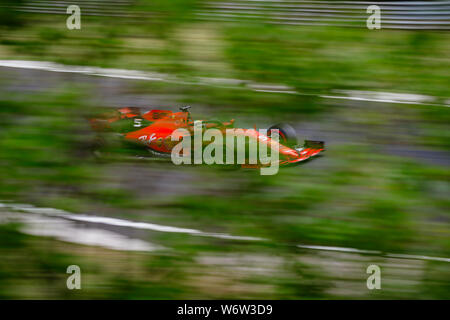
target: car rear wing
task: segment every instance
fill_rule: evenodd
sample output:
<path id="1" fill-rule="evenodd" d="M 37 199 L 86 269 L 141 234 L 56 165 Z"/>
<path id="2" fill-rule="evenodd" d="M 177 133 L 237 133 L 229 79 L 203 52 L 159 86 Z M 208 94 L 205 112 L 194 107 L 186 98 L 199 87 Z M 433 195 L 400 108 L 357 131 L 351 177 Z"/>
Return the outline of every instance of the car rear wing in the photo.
<path id="1" fill-rule="evenodd" d="M 305 142 L 303 148 L 321 149 L 325 149 L 325 145 L 324 141 L 310 140 L 305 140 Z"/>

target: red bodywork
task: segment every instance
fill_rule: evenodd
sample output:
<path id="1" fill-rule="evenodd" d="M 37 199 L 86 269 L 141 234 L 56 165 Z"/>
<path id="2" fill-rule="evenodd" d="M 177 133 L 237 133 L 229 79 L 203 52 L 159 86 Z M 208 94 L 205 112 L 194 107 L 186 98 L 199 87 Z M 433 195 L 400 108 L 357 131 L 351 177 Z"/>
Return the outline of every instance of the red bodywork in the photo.
<path id="1" fill-rule="evenodd" d="M 97 131 L 111 130 L 114 123 L 125 120 L 131 121 L 132 127 L 117 133 L 120 133 L 126 141 L 133 142 L 142 145 L 147 148 L 162 154 L 170 154 L 174 146 L 180 142 L 172 141 L 171 136 L 176 129 L 183 128 L 193 133 L 193 128 L 194 122 L 187 111 L 175 112 L 168 110 L 152 110 L 141 114 L 138 108 L 128 107 L 119 109 L 113 113 L 105 115 L 103 117 L 90 120 L 92 127 Z M 279 159 L 279 165 L 287 165 L 297 163 L 308 159 L 317 155 L 324 150 L 323 142 L 313 141 L 306 141 L 305 146 L 301 148 L 294 149 L 282 144 L 285 140 L 280 131 L 280 142 L 277 142 L 266 135 L 262 134 L 255 129 L 244 129 L 245 135 L 257 140 L 261 143 L 267 144 L 273 151 L 278 145 Z M 226 129 L 233 128 L 234 120 L 228 122 L 208 121 L 204 121 L 203 128 L 215 128 L 220 130 L 225 134 Z M 242 167 L 254 167 L 258 168 L 263 166 L 259 164 L 255 165 L 243 164 Z"/>

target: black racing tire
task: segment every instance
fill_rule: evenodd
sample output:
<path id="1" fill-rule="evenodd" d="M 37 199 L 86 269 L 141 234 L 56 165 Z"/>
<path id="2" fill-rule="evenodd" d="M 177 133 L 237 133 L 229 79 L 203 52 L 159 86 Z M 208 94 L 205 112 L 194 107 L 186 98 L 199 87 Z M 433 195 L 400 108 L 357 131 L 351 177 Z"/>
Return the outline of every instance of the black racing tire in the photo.
<path id="1" fill-rule="evenodd" d="M 274 129 L 278 129 L 280 134 L 279 141 L 280 143 L 285 145 L 289 147 L 293 147 L 297 145 L 298 145 L 298 138 L 296 132 L 294 128 L 288 124 L 283 123 L 279 123 L 274 125 L 269 128 L 267 134 L 270 138 L 271 134 L 270 130 Z"/>

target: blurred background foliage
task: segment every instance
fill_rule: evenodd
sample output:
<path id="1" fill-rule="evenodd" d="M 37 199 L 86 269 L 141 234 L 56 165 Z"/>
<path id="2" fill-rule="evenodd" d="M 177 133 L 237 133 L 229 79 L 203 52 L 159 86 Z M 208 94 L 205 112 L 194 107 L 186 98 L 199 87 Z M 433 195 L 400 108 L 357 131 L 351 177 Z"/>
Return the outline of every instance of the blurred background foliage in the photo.
<path id="1" fill-rule="evenodd" d="M 164 247 L 148 253 L 117 251 L 62 242 L 52 238 L 25 235 L 19 223 L 0 223 L 0 298 L 185 299 L 231 298 L 314 299 L 370 298 L 381 299 L 449 299 L 449 262 L 389 257 L 389 253 L 450 257 L 449 200 L 449 110 L 441 105 L 448 99 L 450 38 L 447 32 L 375 30 L 329 27 L 294 27 L 253 23 L 214 23 L 197 21 L 194 16 L 197 0 L 140 0 L 125 9 L 143 15 L 139 18 L 82 16 L 82 30 L 66 30 L 65 15 L 19 13 L 2 6 L 0 10 L 0 59 L 51 61 L 64 64 L 161 72 L 178 80 L 165 82 L 109 82 L 101 77 L 95 80 L 67 75 L 51 80 L 49 73 L 19 75 L 3 67 L 0 76 L 0 199 L 85 213 L 265 239 L 261 241 L 242 241 L 155 232 L 131 234 Z M 128 97 L 127 104 L 175 110 L 180 104 L 193 104 L 195 117 L 236 118 L 242 127 L 264 127 L 280 121 L 295 123 L 302 138 L 323 138 L 329 147 L 324 157 L 299 167 L 283 169 L 275 176 L 261 176 L 253 170 L 224 171 L 202 166 L 177 167 L 166 163 L 150 163 L 118 157 L 122 150 L 114 150 L 110 158 L 101 161 L 92 155 L 94 138 L 85 119 L 102 108 L 126 104 L 120 96 Z M 434 96 L 435 103 L 419 105 L 332 100 L 319 97 L 340 90 L 390 91 Z M 83 290 L 71 292 L 65 288 L 66 268 L 73 263 L 82 266 Z M 380 251 L 379 255 L 316 251 L 299 248 L 298 244 L 347 247 Z M 383 271 L 383 290 L 367 291 L 365 268 L 370 264 L 379 264 Z M 301 94 L 269 93 L 252 90 L 245 84 L 252 83 L 286 86 Z M 200 83 L 203 78 L 241 80 L 222 85 Z M 447 155 L 438 163 L 434 153 Z M 392 152 L 403 148 L 407 153 Z"/>

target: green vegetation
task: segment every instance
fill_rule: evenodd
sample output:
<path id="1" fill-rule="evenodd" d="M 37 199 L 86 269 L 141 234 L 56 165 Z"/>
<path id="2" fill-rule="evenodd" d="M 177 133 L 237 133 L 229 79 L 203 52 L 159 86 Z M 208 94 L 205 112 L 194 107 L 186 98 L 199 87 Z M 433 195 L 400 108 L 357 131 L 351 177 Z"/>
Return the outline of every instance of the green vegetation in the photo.
<path id="1" fill-rule="evenodd" d="M 209 298 L 302 299 L 382 298 L 387 299 L 449 299 L 449 262 L 394 258 L 388 253 L 450 258 L 449 176 L 448 165 L 427 160 L 427 152 L 449 153 L 449 110 L 440 106 L 338 101 L 317 97 L 338 90 L 359 90 L 415 93 L 435 96 L 437 105 L 448 99 L 449 33 L 306 27 L 200 23 L 192 15 L 198 1 L 142 1 L 128 10 L 156 12 L 156 18 L 131 20 L 103 17 L 82 17 L 82 30 L 65 30 L 65 15 L 10 15 L 15 22 L 0 25 L 0 59 L 42 60 L 68 64 L 162 72 L 183 81 L 173 82 L 133 81 L 108 89 L 110 94 L 151 97 L 178 104 L 192 104 L 195 117 L 235 118 L 243 126 L 263 126 L 282 121 L 300 123 L 302 139 L 312 130 L 332 139 L 325 156 L 299 167 L 283 169 L 276 176 L 261 176 L 254 170 L 223 171 L 205 166 L 183 166 L 123 159 L 123 149 L 112 149 L 107 159 L 98 159 L 92 154 L 94 137 L 85 119 L 107 104 L 97 105 L 102 87 L 98 82 L 80 83 L 80 78 L 59 78 L 32 92 L 12 72 L 0 73 L 0 199 L 86 213 L 219 233 L 264 238 L 260 241 L 242 241 L 184 234 L 147 231 L 134 235 L 162 248 L 151 252 L 125 252 L 68 243 L 51 238 L 26 235 L 22 224 L 3 223 L 2 214 L 8 210 L 0 206 L 0 298 L 91 299 L 205 299 Z M 202 77 L 249 80 L 261 84 L 286 85 L 303 95 L 253 91 L 243 83 L 197 85 Z M 67 265 L 80 264 L 83 274 L 82 291 L 68 291 L 65 286 Z M 383 290 L 367 290 L 365 269 L 370 263 L 382 266 Z M 298 248 L 298 244 L 357 248 L 382 252 L 376 255 L 320 251 Z M 397 155 L 384 147 L 410 148 L 419 154 Z"/>

